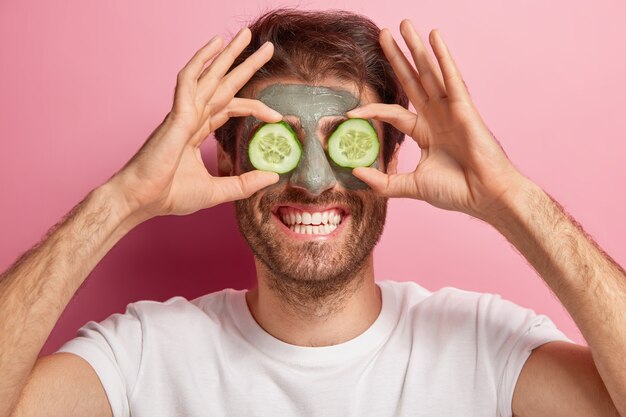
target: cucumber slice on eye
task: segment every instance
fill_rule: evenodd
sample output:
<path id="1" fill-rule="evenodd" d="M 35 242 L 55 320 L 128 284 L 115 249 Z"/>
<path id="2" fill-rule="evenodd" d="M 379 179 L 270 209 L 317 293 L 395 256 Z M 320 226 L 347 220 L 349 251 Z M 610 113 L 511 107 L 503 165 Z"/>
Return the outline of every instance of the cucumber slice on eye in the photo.
<path id="1" fill-rule="evenodd" d="M 286 122 L 282 121 L 277 123 L 267 123 L 261 126 L 255 133 L 248 147 L 248 155 L 251 163 L 256 169 L 275 172 L 280 174 L 288 172 L 294 169 L 297 165 L 300 159 L 302 152 L 302 148 L 292 128 Z"/>
<path id="2" fill-rule="evenodd" d="M 331 159 L 338 165 L 342 167 L 352 168 L 364 166 L 369 166 L 375 162 L 379 153 L 380 145 L 376 131 L 370 122 L 364 119 L 355 118 L 346 120 L 339 125 L 331 135 L 328 140 L 328 153 Z"/>

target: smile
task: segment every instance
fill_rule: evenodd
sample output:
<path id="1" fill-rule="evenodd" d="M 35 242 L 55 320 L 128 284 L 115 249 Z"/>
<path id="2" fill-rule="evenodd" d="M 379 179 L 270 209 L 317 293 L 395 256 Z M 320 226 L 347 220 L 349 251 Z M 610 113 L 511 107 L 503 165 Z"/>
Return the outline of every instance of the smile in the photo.
<path id="1" fill-rule="evenodd" d="M 289 206 L 280 206 L 273 212 L 284 226 L 294 233 L 301 235 L 320 235 L 324 236 L 332 234 L 340 226 L 348 213 L 343 209 L 338 207 L 328 208 L 305 209 L 305 208 Z"/>

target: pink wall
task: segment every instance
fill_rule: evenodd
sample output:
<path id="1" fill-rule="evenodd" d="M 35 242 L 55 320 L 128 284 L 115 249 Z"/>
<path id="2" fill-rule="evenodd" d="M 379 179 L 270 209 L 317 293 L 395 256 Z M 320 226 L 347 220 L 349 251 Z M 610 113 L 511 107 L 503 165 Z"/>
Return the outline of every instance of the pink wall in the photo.
<path id="1" fill-rule="evenodd" d="M 170 108 L 176 74 L 195 50 L 216 33 L 228 36 L 244 21 L 274 4 L 245 0 L 236 2 L 190 1 L 185 2 L 125 1 L 94 1 L 36 2 L 32 0 L 4 0 L 0 5 L 0 270 L 4 270 L 91 189 L 104 181 L 130 157 Z M 381 26 L 391 26 L 396 34 L 400 18 L 411 17 L 424 37 L 431 28 L 439 28 L 450 47 L 483 116 L 516 165 L 560 201 L 616 261 L 626 265 L 625 238 L 626 233 L 625 142 L 626 7 L 619 1 L 577 2 L 548 2 L 537 0 L 521 2 L 428 0 L 402 3 L 347 1 L 307 1 L 306 8 L 338 7 L 368 14 Z M 99 320 L 139 299 L 163 300 L 177 294 L 190 298 L 227 287 L 244 288 L 254 283 L 254 271 L 249 250 L 236 229 L 233 206 L 228 204 L 186 217 L 157 218 L 138 227 L 119 243 L 94 271 L 66 311 L 43 351 L 49 354 L 89 319 Z M 383 240 L 376 250 L 377 279 L 414 280 L 432 290 L 445 285 L 496 293 L 550 316 L 573 340 L 584 342 L 563 307 L 525 262 L 494 229 L 463 214 L 442 211 L 418 201 L 393 200 Z M 400 170 L 413 169 L 418 159 L 418 148 L 408 139 L 402 153 Z M 214 172 L 214 148 L 211 140 L 204 151 L 209 168 Z"/>

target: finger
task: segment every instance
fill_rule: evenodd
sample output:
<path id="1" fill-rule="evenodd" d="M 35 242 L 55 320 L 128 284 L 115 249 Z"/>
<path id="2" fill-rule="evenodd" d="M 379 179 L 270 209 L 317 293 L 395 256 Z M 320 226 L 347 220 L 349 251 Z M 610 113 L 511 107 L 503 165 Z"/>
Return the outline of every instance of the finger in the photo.
<path id="1" fill-rule="evenodd" d="M 466 85 L 458 68 L 438 30 L 433 30 L 430 35 L 429 40 L 434 52 L 442 72 L 443 78 L 448 96 L 454 101 L 470 101 L 471 99 Z"/>
<path id="2" fill-rule="evenodd" d="M 215 204 L 247 198 L 259 190 L 270 185 L 276 183 L 279 179 L 278 173 L 257 170 L 253 170 L 237 176 L 223 177 L 214 177 L 215 182 L 214 186 L 217 191 Z"/>
<path id="3" fill-rule="evenodd" d="M 349 117 L 355 117 L 367 119 L 376 119 L 390 124 L 403 133 L 413 138 L 421 149 L 427 148 L 429 145 L 428 138 L 419 134 L 418 124 L 420 116 L 413 113 L 401 106 L 397 104 L 370 103 L 361 107 L 351 110 L 345 114 Z"/>
<path id="4" fill-rule="evenodd" d="M 212 129 L 215 130 L 224 124 L 229 118 L 234 117 L 253 116 L 262 121 L 269 123 L 275 123 L 280 121 L 283 119 L 283 115 L 275 110 L 272 109 L 262 102 L 255 99 L 233 98 L 230 103 L 219 112 L 211 118 Z"/>
<path id="5" fill-rule="evenodd" d="M 376 194 L 387 197 L 411 198 L 422 199 L 417 188 L 414 180 L 412 174 L 386 174 L 381 172 L 374 168 L 366 167 L 353 168 L 352 174 L 369 185 Z"/>
<path id="6" fill-rule="evenodd" d="M 406 19 L 401 22 L 400 29 L 402 35 L 408 47 L 416 66 L 423 86 L 429 97 L 446 97 L 445 86 L 440 71 L 430 58 L 422 40 L 409 20 Z"/>
<path id="7" fill-rule="evenodd" d="M 427 102 L 428 96 L 421 83 L 420 78 L 416 71 L 402 52 L 388 29 L 383 29 L 380 34 L 380 42 L 384 53 L 391 65 L 410 101 L 416 109 L 421 109 L 423 105 Z"/>
<path id="8" fill-rule="evenodd" d="M 272 43 L 266 42 L 243 62 L 230 72 L 223 78 L 214 94 L 210 99 L 210 103 L 211 107 L 219 110 L 228 103 L 259 69 L 267 62 L 271 59 L 274 49 Z M 206 92 L 205 83 L 206 79 L 200 81 L 199 86 L 199 93 L 202 97 Z"/>
<path id="9" fill-rule="evenodd" d="M 224 76 L 235 60 L 251 41 L 251 33 L 248 27 L 242 29 L 224 49 L 203 72 L 199 78 L 198 82 L 202 84 L 203 98 L 211 97 Z"/>
<path id="10" fill-rule="evenodd" d="M 197 51 L 187 64 L 179 71 L 179 80 L 186 81 L 195 81 L 199 76 L 202 69 L 208 60 L 214 57 L 220 49 L 222 44 L 222 39 L 218 36 L 214 36 L 207 44 Z"/>
<path id="11" fill-rule="evenodd" d="M 273 123 L 278 122 L 283 119 L 283 115 L 272 109 L 259 100 L 239 98 L 233 98 L 230 103 L 216 114 L 207 119 L 203 125 L 194 136 L 190 139 L 190 143 L 198 147 L 206 138 L 209 134 L 225 124 L 229 118 L 234 117 L 254 116 L 255 118 L 268 123 Z"/>

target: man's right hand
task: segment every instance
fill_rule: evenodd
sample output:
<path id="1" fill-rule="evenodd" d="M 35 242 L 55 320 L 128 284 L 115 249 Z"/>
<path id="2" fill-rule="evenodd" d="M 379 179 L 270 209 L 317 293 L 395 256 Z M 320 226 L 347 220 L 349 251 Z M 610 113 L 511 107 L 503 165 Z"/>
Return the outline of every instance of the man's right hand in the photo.
<path id="1" fill-rule="evenodd" d="M 223 39 L 216 37 L 199 50 L 178 74 L 173 106 L 163 122 L 157 127 L 134 157 L 108 181 L 122 194 L 131 213 L 144 220 L 157 216 L 171 214 L 184 215 L 228 201 L 246 198 L 262 188 L 278 181 L 277 173 L 254 170 L 238 176 L 226 177 L 212 177 L 203 163 L 199 146 L 214 130 L 221 126 L 231 117 L 251 115 L 266 122 L 278 122 L 283 116 L 257 100 L 233 97 L 257 71 L 273 56 L 273 45 L 268 42 L 238 66 L 226 74 L 236 58 L 250 42 L 251 34 L 249 28 L 243 28 L 220 54 Z M 212 59 L 212 63 L 204 67 Z"/>
<path id="2" fill-rule="evenodd" d="M 224 202 L 247 197 L 262 188 L 279 180 L 276 173 L 251 171 L 239 176 L 214 178 L 207 171 L 202 160 L 199 147 L 209 134 L 227 121 L 229 117 L 251 115 L 263 121 L 274 122 L 281 120 L 282 116 L 259 101 L 233 97 L 273 54 L 273 45 L 266 44 L 233 70 L 228 72 L 235 59 L 250 41 L 250 31 L 245 27 L 221 53 L 222 40 L 218 37 L 200 49 L 179 73 L 172 109 L 134 157 L 103 186 L 96 188 L 59 223 L 53 228 L 42 242 L 26 253 L 0 276 L 0 417 L 43 415 L 83 416 L 111 416 L 111 410 L 104 390 L 93 368 L 84 360 L 73 354 L 55 354 L 37 361 L 37 356 L 64 308 L 90 272 L 114 244 L 136 224 L 151 217 L 168 214 L 186 214 Z"/>

